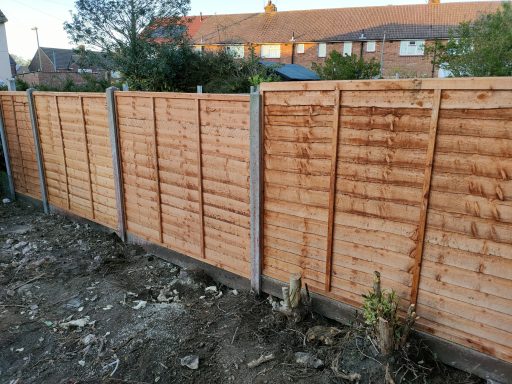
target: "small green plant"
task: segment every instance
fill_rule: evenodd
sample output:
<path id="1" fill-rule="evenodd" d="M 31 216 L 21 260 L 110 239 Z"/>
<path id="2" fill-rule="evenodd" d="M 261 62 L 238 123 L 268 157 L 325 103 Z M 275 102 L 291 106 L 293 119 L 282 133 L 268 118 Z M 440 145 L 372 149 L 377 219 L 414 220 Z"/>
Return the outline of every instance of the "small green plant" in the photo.
<path id="1" fill-rule="evenodd" d="M 385 356 L 404 346 L 414 323 L 417 318 L 414 304 L 410 305 L 405 319 L 402 323 L 398 315 L 398 298 L 395 292 L 381 289 L 381 284 L 380 273 L 376 271 L 374 275 L 373 289 L 367 295 L 363 295 L 363 317 L 366 325 L 371 329 L 371 333 L 375 336 L 381 352 Z"/>
<path id="2" fill-rule="evenodd" d="M 392 323 L 397 323 L 398 319 L 397 315 L 398 299 L 395 292 L 393 290 L 389 291 L 385 290 L 378 295 L 373 291 L 366 295 L 363 295 L 364 300 L 363 309 L 363 316 L 366 324 L 370 326 L 375 326 L 378 322 L 379 316 Z"/>

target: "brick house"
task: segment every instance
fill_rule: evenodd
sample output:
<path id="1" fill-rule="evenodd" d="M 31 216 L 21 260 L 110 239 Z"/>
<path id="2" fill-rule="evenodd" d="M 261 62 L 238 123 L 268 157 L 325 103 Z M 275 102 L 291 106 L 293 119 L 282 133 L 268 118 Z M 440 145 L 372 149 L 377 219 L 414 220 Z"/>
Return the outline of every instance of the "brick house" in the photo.
<path id="1" fill-rule="evenodd" d="M 75 50 L 67 49 L 40 47 L 36 52 L 28 67 L 28 73 L 18 74 L 16 77 L 22 80 L 33 86 L 38 85 L 44 85 L 57 88 L 63 85 L 66 81 L 70 80 L 78 85 L 86 83 L 82 74 L 88 73 L 99 77 L 105 74 L 100 68 L 92 65 L 83 63 L 80 55 Z"/>
<path id="2" fill-rule="evenodd" d="M 196 16 L 189 18 L 188 34 L 196 50 L 226 50 L 239 57 L 247 57 L 252 50 L 264 60 L 284 63 L 299 64 L 309 68 L 313 62 L 322 63 L 331 50 L 335 50 L 347 54 L 355 54 L 367 59 L 374 58 L 381 63 L 384 77 L 430 77 L 438 75 L 431 63 L 431 59 L 424 54 L 424 46 L 436 40 L 446 40 L 449 36 L 449 31 L 464 21 L 471 21 L 483 14 L 495 12 L 501 6 L 501 2 L 497 1 L 442 3 L 438 0 L 429 0 L 428 4 L 324 9 L 280 12 L 270 0 L 262 13 L 213 15 L 209 16 Z"/>

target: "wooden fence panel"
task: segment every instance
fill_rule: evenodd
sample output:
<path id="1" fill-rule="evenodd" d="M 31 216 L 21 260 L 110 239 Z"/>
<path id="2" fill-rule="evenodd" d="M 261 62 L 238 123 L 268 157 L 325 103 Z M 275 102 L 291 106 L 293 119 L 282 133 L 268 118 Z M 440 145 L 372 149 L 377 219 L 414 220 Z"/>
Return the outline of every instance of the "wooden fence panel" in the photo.
<path id="1" fill-rule="evenodd" d="M 27 98 L 25 92 L 0 92 L 0 106 L 2 113 L 9 149 L 9 155 L 11 163 L 15 189 L 16 193 L 20 193 L 37 199 L 41 198 L 39 179 L 34 143 Z"/>
<path id="2" fill-rule="evenodd" d="M 512 172 L 510 161 L 512 156 L 512 91 L 444 90 L 442 96 L 436 149 L 425 239 L 425 244 L 418 299 L 418 312 L 421 326 L 432 333 L 456 342 L 467 345 L 505 360 L 512 361 Z"/>
<path id="3" fill-rule="evenodd" d="M 141 238 L 161 244 L 171 249 L 243 276 L 249 276 L 249 98 L 245 96 L 158 94 L 123 92 L 116 95 L 123 175 L 127 230 Z"/>
<path id="4" fill-rule="evenodd" d="M 48 193 L 48 198 L 51 205 L 115 229 L 117 222 L 114 186 L 105 94 L 48 93 L 36 92 L 34 98 Z"/>
<path id="5" fill-rule="evenodd" d="M 458 79 L 441 81 L 437 80 L 369 81 L 263 84 L 262 89 L 264 104 L 264 275 L 287 282 L 290 272 L 301 272 L 308 285 L 316 292 L 359 307 L 362 303 L 361 295 L 371 290 L 373 270 L 381 273 L 384 286 L 397 292 L 403 310 L 411 303 L 417 303 L 419 329 L 508 361 L 512 361 L 512 149 L 512 79 Z"/>

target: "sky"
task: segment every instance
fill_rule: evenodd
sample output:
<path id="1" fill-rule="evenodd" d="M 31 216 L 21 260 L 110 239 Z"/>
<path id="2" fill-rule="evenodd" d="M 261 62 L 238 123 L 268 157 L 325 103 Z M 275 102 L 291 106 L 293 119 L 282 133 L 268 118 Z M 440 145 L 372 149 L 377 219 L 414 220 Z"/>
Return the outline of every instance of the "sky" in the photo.
<path id="1" fill-rule="evenodd" d="M 31 59 L 35 53 L 37 48 L 36 34 L 31 28 L 38 26 L 40 47 L 67 48 L 72 47 L 62 26 L 63 22 L 70 19 L 70 12 L 74 7 L 74 0 L 0 0 L 0 8 L 9 20 L 6 25 L 9 52 L 27 59 Z M 331 8 L 394 4 L 392 5 L 419 3 L 426 3 L 426 0 L 316 0 L 273 0 L 279 11 L 295 10 L 317 8 Z M 191 0 L 191 10 L 190 15 L 198 15 L 201 11 L 204 15 L 211 14 L 262 12 L 266 0 Z M 442 0 L 442 2 L 454 2 L 454 0 Z"/>

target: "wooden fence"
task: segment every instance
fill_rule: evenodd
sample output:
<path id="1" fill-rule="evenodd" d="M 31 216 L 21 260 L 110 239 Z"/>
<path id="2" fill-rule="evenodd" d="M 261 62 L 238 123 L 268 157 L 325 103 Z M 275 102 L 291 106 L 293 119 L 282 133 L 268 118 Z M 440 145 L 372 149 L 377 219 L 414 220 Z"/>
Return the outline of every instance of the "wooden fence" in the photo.
<path id="1" fill-rule="evenodd" d="M 316 291 L 340 301 L 361 306 L 361 295 L 372 287 L 372 272 L 377 270 L 382 274 L 383 285 L 396 291 L 405 309 L 410 303 L 417 303 L 418 326 L 430 333 L 512 362 L 512 79 L 452 80 L 327 82 L 276 84 L 263 84 L 262 89 L 264 109 L 264 193 L 263 274 L 284 281 L 290 272 L 301 272 L 310 286 Z"/>
<path id="2" fill-rule="evenodd" d="M 381 273 L 384 286 L 398 292 L 402 309 L 416 302 L 421 330 L 512 363 L 512 78 L 497 79 L 365 81 L 262 84 L 259 96 L 120 92 L 100 94 L 33 93 L 36 132 L 41 138 L 35 141 L 29 125 L 29 105 L 24 94 L 8 92 L 0 93 L 4 130 L 6 134 L 15 190 L 40 199 L 39 186 L 51 205 L 95 221 L 124 233 L 168 248 L 250 279 L 258 291 L 261 277 L 286 281 L 291 272 L 300 272 L 312 290 L 333 300 L 360 307 L 362 294 L 371 288 L 373 270 Z M 39 184 L 35 142 L 40 142 L 43 183 Z"/>

